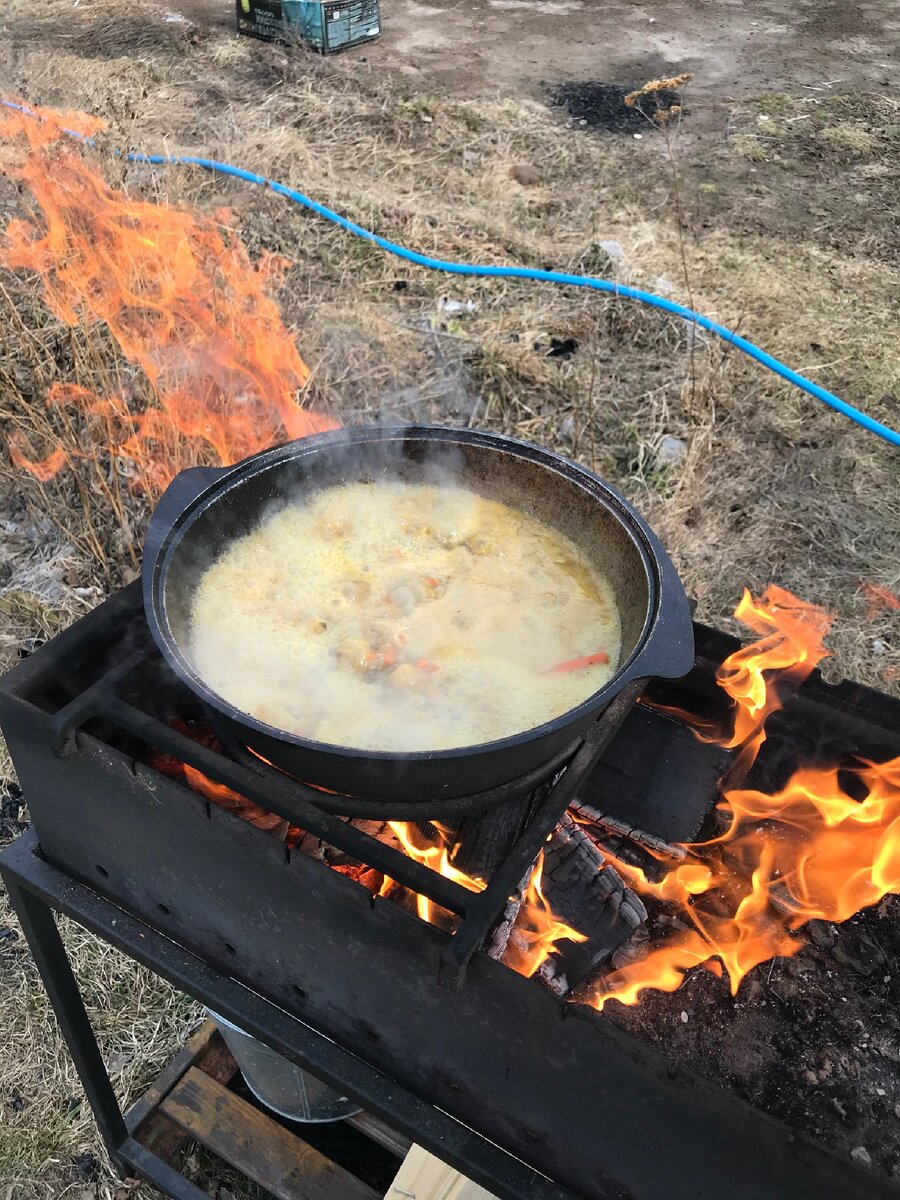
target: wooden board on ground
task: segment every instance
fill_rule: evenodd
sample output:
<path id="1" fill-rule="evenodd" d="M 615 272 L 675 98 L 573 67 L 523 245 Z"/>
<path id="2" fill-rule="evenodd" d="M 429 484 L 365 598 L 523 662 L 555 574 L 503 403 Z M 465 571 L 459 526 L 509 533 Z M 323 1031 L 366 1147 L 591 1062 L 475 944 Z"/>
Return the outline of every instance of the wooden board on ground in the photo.
<path id="1" fill-rule="evenodd" d="M 188 1135 L 160 1111 L 161 1103 L 189 1069 L 196 1068 L 221 1085 L 228 1084 L 237 1072 L 237 1066 L 214 1021 L 210 1018 L 191 1039 L 182 1052 L 190 1054 L 186 1062 L 178 1055 L 170 1067 L 148 1091 L 139 1103 L 147 1103 L 151 1110 L 144 1116 L 135 1108 L 131 1111 L 138 1119 L 135 1129 L 137 1137 L 144 1146 L 168 1163 L 173 1163 L 176 1155 L 187 1140 Z"/>
<path id="2" fill-rule="evenodd" d="M 161 1101 L 160 1112 L 213 1152 L 281 1200 L 380 1200 L 374 1190 L 201 1071 L 192 1066 L 177 1086 Z"/>
<path id="3" fill-rule="evenodd" d="M 493 1195 L 435 1157 L 418 1145 L 413 1145 L 383 1200 L 497 1200 Z"/>

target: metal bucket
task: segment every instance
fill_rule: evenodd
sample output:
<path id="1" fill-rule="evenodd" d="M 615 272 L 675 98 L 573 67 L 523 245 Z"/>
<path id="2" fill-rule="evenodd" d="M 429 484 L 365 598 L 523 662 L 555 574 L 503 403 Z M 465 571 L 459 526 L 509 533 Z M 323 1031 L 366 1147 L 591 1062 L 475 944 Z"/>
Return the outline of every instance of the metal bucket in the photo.
<path id="1" fill-rule="evenodd" d="M 233 1056 L 249 1089 L 260 1102 L 278 1114 L 291 1120 L 308 1123 L 323 1123 L 341 1120 L 362 1111 L 352 1100 L 340 1095 L 311 1075 L 216 1013 L 207 1009 L 218 1025 L 222 1036 Z"/>

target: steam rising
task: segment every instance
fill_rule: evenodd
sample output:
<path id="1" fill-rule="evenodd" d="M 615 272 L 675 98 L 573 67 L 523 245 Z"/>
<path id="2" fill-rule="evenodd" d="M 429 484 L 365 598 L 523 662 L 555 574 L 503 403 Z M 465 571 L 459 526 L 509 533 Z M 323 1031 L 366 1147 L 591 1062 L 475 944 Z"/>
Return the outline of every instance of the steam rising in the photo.
<path id="1" fill-rule="evenodd" d="M 399 481 L 398 443 L 386 438 L 364 482 L 341 483 L 314 492 L 305 503 L 287 498 L 251 533 L 232 543 L 204 575 L 194 601 L 190 657 L 204 680 L 227 701 L 276 727 L 326 743 L 376 750 L 417 751 L 475 744 L 514 735 L 563 714 L 599 689 L 614 672 L 621 646 L 618 615 L 609 585 L 567 538 L 519 511 L 457 485 L 452 478 L 460 467 L 443 448 L 436 461 L 416 465 L 429 483 Z M 340 475 L 339 455 L 329 457 L 330 466 Z"/>

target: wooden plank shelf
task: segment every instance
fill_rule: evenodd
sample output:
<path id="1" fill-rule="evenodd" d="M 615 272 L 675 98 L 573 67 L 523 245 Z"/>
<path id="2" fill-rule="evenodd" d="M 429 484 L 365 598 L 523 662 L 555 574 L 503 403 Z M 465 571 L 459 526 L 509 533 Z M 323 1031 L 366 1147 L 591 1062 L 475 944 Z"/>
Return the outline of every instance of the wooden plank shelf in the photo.
<path id="1" fill-rule="evenodd" d="M 375 1190 L 327 1158 L 311 1146 L 196 1067 L 191 1067 L 163 1101 L 159 1110 L 188 1134 L 281 1200 L 381 1200 Z"/>
<path id="2" fill-rule="evenodd" d="M 131 1137 L 177 1171 L 180 1154 L 192 1139 L 268 1191 L 275 1200 L 382 1200 L 383 1192 L 341 1166 L 304 1139 L 298 1125 L 288 1125 L 264 1108 L 256 1106 L 229 1088 L 240 1072 L 213 1019 L 207 1020 L 125 1116 Z M 386 1161 L 395 1160 L 399 1168 L 384 1200 L 494 1200 L 488 1193 L 370 1114 L 361 1113 L 343 1122 L 383 1151 Z"/>

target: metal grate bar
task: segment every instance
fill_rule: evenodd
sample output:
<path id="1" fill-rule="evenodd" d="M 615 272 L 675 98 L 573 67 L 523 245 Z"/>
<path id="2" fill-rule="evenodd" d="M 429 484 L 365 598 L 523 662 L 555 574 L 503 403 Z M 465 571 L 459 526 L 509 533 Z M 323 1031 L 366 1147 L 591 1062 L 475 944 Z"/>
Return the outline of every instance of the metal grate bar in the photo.
<path id="1" fill-rule="evenodd" d="M 543 844 L 559 823 L 568 806 L 630 711 L 645 685 L 646 680 L 637 680 L 622 690 L 590 728 L 567 768 L 553 784 L 521 837 L 493 874 L 487 889 L 476 897 L 465 922 L 442 953 L 440 980 L 451 988 L 458 988 L 463 982 L 467 965 L 490 931 L 509 894 L 518 884 L 539 853 Z"/>
<path id="2" fill-rule="evenodd" d="M 473 954 L 483 944 L 519 882 L 639 696 L 646 681 L 635 681 L 614 699 L 582 739 L 578 739 L 538 769 L 479 795 L 479 806 L 485 809 L 544 790 L 533 817 L 511 850 L 497 866 L 483 892 L 473 892 L 333 814 L 334 807 L 344 816 L 371 816 L 373 804 L 353 797 L 330 797 L 272 767 L 237 745 L 228 747 L 232 758 L 212 750 L 121 698 L 129 677 L 144 665 L 153 649 L 144 646 L 122 661 L 51 718 L 55 753 L 64 757 L 76 751 L 78 729 L 98 717 L 200 771 L 204 775 L 278 815 L 462 919 L 447 943 L 441 964 L 441 981 L 453 989 L 460 987 Z M 427 814 L 412 801 L 404 805 L 377 806 L 381 814 L 421 822 Z M 469 810 L 472 796 L 455 799 L 461 810 Z M 442 816 L 452 816 L 452 800 L 442 805 Z"/>

